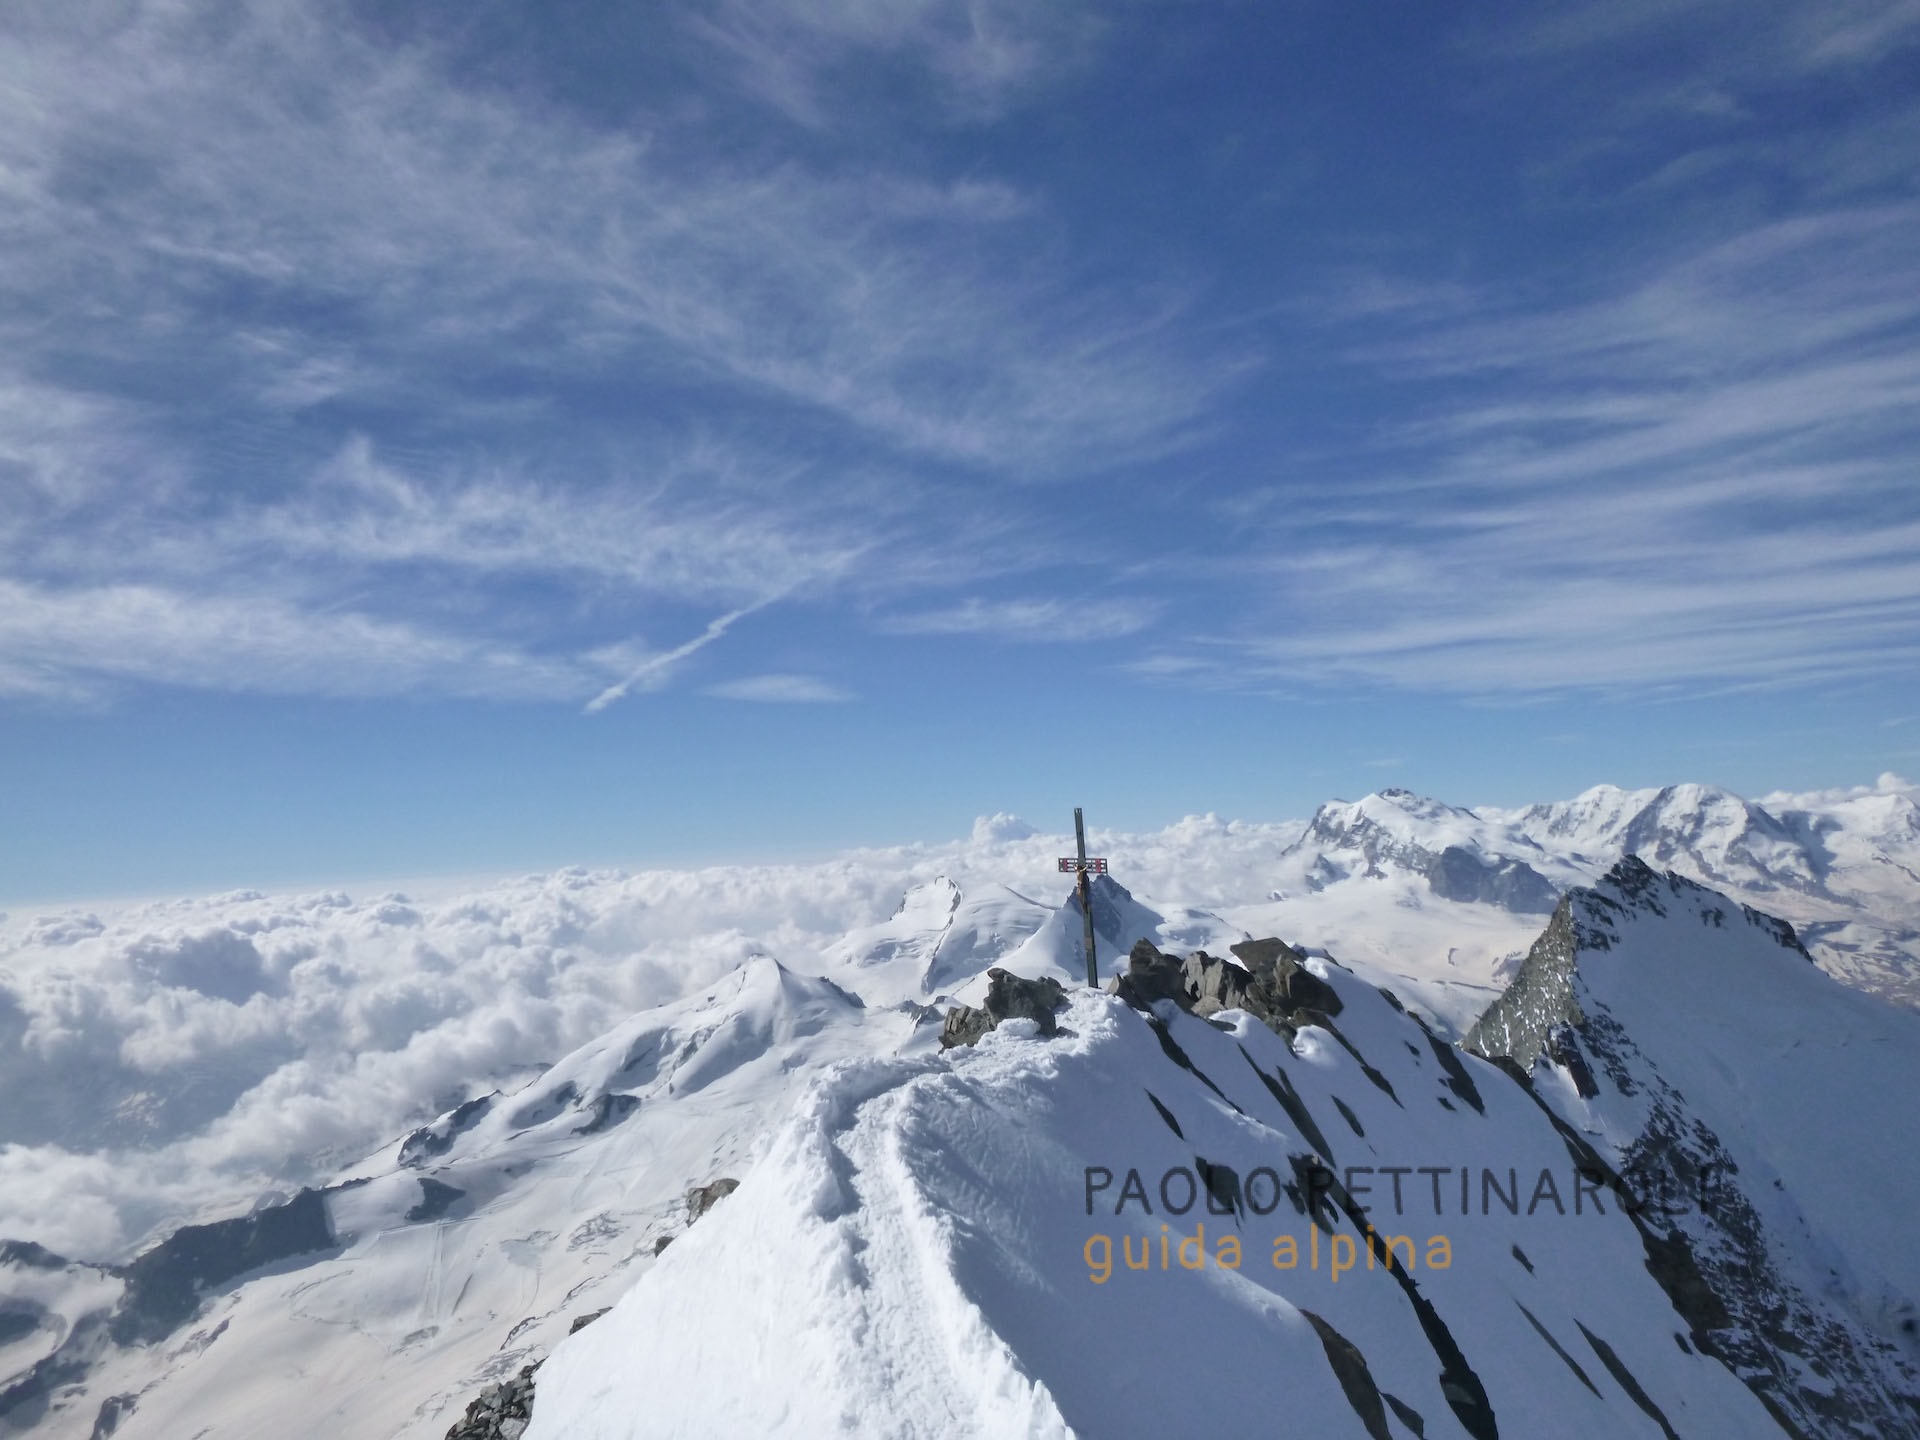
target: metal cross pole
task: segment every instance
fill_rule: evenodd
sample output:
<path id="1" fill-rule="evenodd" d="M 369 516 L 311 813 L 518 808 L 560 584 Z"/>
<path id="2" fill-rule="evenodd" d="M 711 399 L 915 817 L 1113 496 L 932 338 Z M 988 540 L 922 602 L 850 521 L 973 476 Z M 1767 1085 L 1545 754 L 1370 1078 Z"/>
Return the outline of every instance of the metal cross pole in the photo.
<path id="1" fill-rule="evenodd" d="M 1059 857 L 1059 868 L 1062 873 L 1074 873 L 1077 877 L 1077 894 L 1082 910 L 1089 987 L 1098 986 L 1093 917 L 1091 911 L 1090 875 L 1107 873 L 1107 860 L 1102 857 L 1087 857 L 1084 824 L 1081 808 L 1075 807 L 1075 821 L 1077 856 Z"/>
<path id="2" fill-rule="evenodd" d="M 1078 866 L 1078 893 L 1082 908 L 1088 984 L 1090 988 L 1098 988 L 1094 924 L 1091 908 L 1091 899 L 1084 825 L 1081 807 L 1074 807 Z"/>

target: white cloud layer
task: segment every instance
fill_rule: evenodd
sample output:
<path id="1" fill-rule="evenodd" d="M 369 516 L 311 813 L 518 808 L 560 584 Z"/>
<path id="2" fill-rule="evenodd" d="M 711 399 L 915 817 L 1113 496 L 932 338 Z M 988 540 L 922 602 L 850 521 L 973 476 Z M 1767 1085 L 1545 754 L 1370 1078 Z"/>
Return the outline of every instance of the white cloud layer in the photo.
<path id="1" fill-rule="evenodd" d="M 529 1073 L 640 1010 L 688 994 L 757 953 L 806 969 L 849 930 L 885 920 L 908 887 L 946 873 L 963 884 L 1009 883 L 1051 903 L 1064 895 L 1054 858 L 1072 843 L 1001 814 L 982 818 L 967 841 L 853 852 L 820 864 L 632 873 L 564 870 L 437 896 L 247 893 L 43 915 L 16 913 L 0 930 L 0 1238 L 26 1235 L 74 1257 L 116 1256 L 157 1226 L 296 1186 L 366 1152 L 459 1101 Z M 1274 858 L 1300 827 L 1230 824 L 1207 815 L 1142 836 L 1096 830 L 1090 839 L 1138 884 L 1170 886 L 1200 904 L 1260 894 Z"/>

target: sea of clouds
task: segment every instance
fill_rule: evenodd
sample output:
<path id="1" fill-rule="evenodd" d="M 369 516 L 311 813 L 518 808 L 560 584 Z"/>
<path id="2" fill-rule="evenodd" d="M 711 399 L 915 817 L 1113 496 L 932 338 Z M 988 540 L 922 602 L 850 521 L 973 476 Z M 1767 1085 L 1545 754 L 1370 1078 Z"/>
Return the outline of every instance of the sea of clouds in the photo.
<path id="1" fill-rule="evenodd" d="M 523 1079 L 637 1011 L 679 998 L 759 953 L 804 970 L 846 931 L 886 919 L 910 887 L 947 874 L 964 888 L 998 882 L 1051 905 L 1067 894 L 1056 860 L 1072 843 L 1003 814 L 979 819 L 968 837 L 947 843 L 854 851 L 818 863 L 633 872 L 573 869 L 501 880 L 367 895 L 238 893 L 0 916 L 0 1238 L 29 1238 L 76 1259 L 118 1260 L 169 1225 L 236 1212 L 318 1180 L 465 1098 Z M 1276 859 L 1303 827 L 1223 821 L 1209 814 L 1147 834 L 1094 833 L 1092 843 L 1139 894 L 1213 908 L 1262 900 Z"/>

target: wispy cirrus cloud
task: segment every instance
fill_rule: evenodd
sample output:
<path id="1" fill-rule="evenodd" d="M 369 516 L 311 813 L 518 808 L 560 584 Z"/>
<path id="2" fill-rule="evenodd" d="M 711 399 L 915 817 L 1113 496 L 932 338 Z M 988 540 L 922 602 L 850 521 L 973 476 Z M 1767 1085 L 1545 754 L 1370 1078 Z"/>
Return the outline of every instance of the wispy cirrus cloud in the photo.
<path id="1" fill-rule="evenodd" d="M 706 687 L 702 693 L 718 698 L 757 703 L 782 704 L 833 704 L 847 702 L 854 698 L 851 692 L 818 676 L 804 674 L 771 673 L 745 677 Z"/>
<path id="2" fill-rule="evenodd" d="M 1286 492 L 1284 512 L 1242 507 L 1236 519 L 1284 564 L 1252 556 L 1271 610 L 1198 646 L 1165 648 L 1140 665 L 1188 683 L 1392 686 L 1474 694 L 1801 684 L 1898 673 L 1920 655 L 1920 418 L 1919 207 L 1898 203 L 1808 215 L 1756 227 L 1606 293 L 1555 304 L 1486 297 L 1483 304 L 1345 321 L 1370 335 L 1348 353 L 1418 401 L 1413 417 L 1382 428 L 1360 477 Z"/>
<path id="3" fill-rule="evenodd" d="M 720 0 L 690 15 L 688 27 L 730 61 L 735 80 L 745 92 L 793 120 L 812 127 L 825 127 L 839 117 L 833 85 L 846 76 L 849 60 L 883 57 L 933 84 L 945 116 L 956 124 L 995 117 L 1051 78 L 1082 63 L 1103 28 L 1089 8 L 1053 0 L 1022 4 L 996 0 L 907 0 L 877 4 L 862 0 L 796 3 L 792 0 Z"/>
<path id="4" fill-rule="evenodd" d="M 1227 372 L 1168 362 L 1165 328 L 1179 313 L 1177 293 L 1063 298 L 1058 275 L 1037 260 L 1017 190 L 977 175 L 944 181 L 857 163 L 849 171 L 718 155 L 687 126 L 594 130 L 553 105 L 455 81 L 430 49 L 380 42 L 314 2 L 285 0 L 212 27 L 200 6 L 74 7 L 77 19 L 35 27 L 12 52 L 1 146 L 17 193 L 3 269 L 22 303 L 10 338 L 53 348 L 27 330 L 78 279 L 92 300 L 59 341 L 69 366 L 91 359 L 142 367 L 191 353 L 196 391 L 286 409 L 402 398 L 449 403 L 485 346 L 512 360 L 524 399 L 531 366 L 594 373 L 616 358 L 650 376 L 714 377 L 787 396 L 910 449 L 967 463 L 1059 468 L 1096 433 L 1113 454 L 1154 447 L 1194 416 Z M 236 302 L 263 316 L 236 326 Z"/>
<path id="5" fill-rule="evenodd" d="M 220 595 L 139 584 L 56 587 L 0 579 L 0 693 L 52 701 L 99 701 L 128 680 L 207 687 L 242 693 L 357 697 L 423 693 L 555 701 L 582 696 L 604 680 L 606 669 L 589 656 L 538 653 L 509 642 L 483 640 L 457 631 L 352 611 L 304 608 L 250 594 Z"/>
<path id="6" fill-rule="evenodd" d="M 1136 634 L 1154 623 L 1160 607 L 1152 602 L 1124 598 L 983 600 L 971 597 L 958 605 L 889 617 L 880 623 L 883 630 L 896 634 L 941 635 L 978 635 L 1025 642 L 1064 643 L 1116 638 Z"/>
<path id="7" fill-rule="evenodd" d="M 951 174 L 757 141 L 729 146 L 687 113 L 716 99 L 706 75 L 611 124 L 536 83 L 496 85 L 465 71 L 431 31 L 380 32 L 324 0 L 280 0 L 232 9 L 189 3 L 44 7 L 9 16 L 0 83 L 0 570 L 43 595 L 148 594 L 184 616 L 245 604 L 337 638 L 356 615 L 390 658 L 416 640 L 412 686 L 446 686 L 448 654 L 513 655 L 567 683 L 499 681 L 498 694 L 574 693 L 585 666 L 535 657 L 606 651 L 619 636 L 683 623 L 687 605 L 746 611 L 776 596 L 828 592 L 883 540 L 896 558 L 951 531 L 952 492 L 931 496 L 927 474 L 982 488 L 1166 452 L 1183 444 L 1245 362 L 1185 342 L 1181 290 L 1088 289 L 1048 245 L 1045 203 L 976 166 Z M 1048 66 L 1037 17 L 933 6 L 886 16 L 726 5 L 661 13 L 662 34 L 729 28 L 803 36 L 817 67 L 863 52 L 896 54 L 952 78 L 954 104 L 1041 83 Z M 119 669 L 124 680 L 246 689 L 254 683 L 224 624 L 181 623 L 153 661 Z M 61 694 L 59 646 L 29 642 L 14 626 L 0 661 L 14 688 Z M 152 621 L 87 652 L 85 690 L 97 694 Z M 914 565 L 865 567 L 860 584 L 913 587 Z M 535 609 L 488 592 L 533 578 L 549 590 Z M 477 665 L 463 694 L 514 667 Z M 128 607 L 91 601 L 95 630 Z"/>
<path id="8" fill-rule="evenodd" d="M 1817 70 L 1836 65 L 1871 61 L 1920 41 L 1920 9 L 1908 0 L 1842 0 L 1838 3 L 1808 4 L 1795 0 L 1761 0 L 1757 3 L 1717 0 L 1588 0 L 1547 11 L 1531 11 L 1518 23 L 1491 22 L 1476 33 L 1475 48 L 1507 57 L 1558 58 L 1590 56 L 1597 50 L 1649 44 L 1666 48 L 1675 64 L 1683 61 L 1696 73 L 1723 73 L 1750 76 Z M 1707 33 L 1718 42 L 1708 47 L 1675 46 L 1676 36 L 1699 37 Z"/>

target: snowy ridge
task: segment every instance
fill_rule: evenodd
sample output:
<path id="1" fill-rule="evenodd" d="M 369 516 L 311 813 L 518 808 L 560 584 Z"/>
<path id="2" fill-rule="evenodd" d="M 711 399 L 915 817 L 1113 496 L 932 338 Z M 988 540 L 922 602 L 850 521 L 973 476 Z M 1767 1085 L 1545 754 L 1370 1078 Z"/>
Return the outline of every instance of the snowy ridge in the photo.
<path id="1" fill-rule="evenodd" d="M 1238 1011 L 1209 1024 L 1173 1010 L 1143 1017 L 1109 996 L 1077 993 L 1052 1043 L 1012 1021 L 948 1063 L 856 1064 L 824 1077 L 727 1209 L 666 1257 L 602 1322 L 563 1343 L 544 1371 L 530 1440 L 763 1433 L 943 1436 L 994 1434 L 1150 1435 L 1292 1427 L 1319 1434 L 1660 1434 L 1636 1392 L 1687 1435 L 1752 1436 L 1772 1428 L 1763 1407 L 1725 1365 L 1673 1342 L 1686 1328 L 1646 1267 L 1643 1238 L 1622 1215 L 1479 1214 L 1478 1171 L 1554 1176 L 1570 1200 L 1570 1150 L 1536 1104 L 1497 1069 L 1471 1058 L 1447 1064 L 1419 1024 L 1353 976 L 1321 964 L 1343 1003 L 1336 1034 L 1309 1026 L 1291 1044 Z M 1317 1226 L 1284 1190 L 1316 1153 L 1336 1164 L 1445 1168 L 1444 1215 L 1410 1185 L 1399 1222 L 1384 1182 L 1346 1202 L 1371 1204 L 1383 1232 L 1415 1235 L 1412 1262 L 1366 1268 L 1360 1212 L 1326 1202 Z M 1203 1203 L 1172 1216 L 1157 1193 L 1162 1176 L 1212 1174 L 1263 1175 L 1212 1215 Z M 1110 1213 L 1127 1170 L 1142 1174 L 1148 1201 Z M 1454 1178 L 1464 1166 L 1475 1177 L 1472 1213 L 1459 1214 Z M 1271 1263 L 1281 1235 L 1298 1247 L 1291 1269 Z M 1447 1264 L 1427 1264 L 1437 1232 L 1452 1242 Z M 1088 1204 L 1089 1168 L 1113 1180 Z M 1103 1274 L 1095 1235 L 1114 1248 Z M 1149 1263 L 1127 1269 L 1126 1241 Z M 1238 1264 L 1218 1263 L 1232 1236 Z"/>
<path id="2" fill-rule="evenodd" d="M 1889 1218 L 1909 1211 L 1920 1164 L 1904 1143 L 1912 1133 L 1910 1098 L 1920 1084 L 1920 1016 L 1855 992 L 1817 970 L 1789 926 L 1672 874 L 1629 859 L 1596 887 L 1572 892 L 1510 991 L 1468 1036 L 1468 1046 L 1530 1068 L 1537 1093 L 1620 1169 L 1656 1161 L 1697 1175 L 1714 1202 L 1692 1206 L 1677 1221 L 1730 1313 L 1720 1344 L 1751 1371 L 1768 1374 L 1768 1393 L 1803 1426 L 1841 1419 L 1853 1434 L 1897 1433 L 1920 1392 L 1920 1243 L 1903 1223 L 1890 1235 Z"/>
<path id="3" fill-rule="evenodd" d="M 11 1384 L 0 1384 L 0 1426 L 85 1435 L 110 1408 L 120 1437 L 241 1437 L 288 1433 L 439 1436 L 468 1391 L 546 1353 L 574 1318 L 603 1306 L 652 1263 L 658 1241 L 681 1233 L 685 1188 L 752 1165 L 768 1116 L 781 1113 L 820 1065 L 911 1040 L 909 1017 L 869 1012 L 829 981 L 797 975 L 765 957 L 751 960 L 698 996 L 641 1014 L 511 1093 L 481 1095 L 349 1168 L 311 1200 L 320 1233 L 252 1275 L 174 1267 L 155 1316 L 130 1330 L 120 1282 L 96 1267 L 38 1268 L 51 1302 L 35 1317 L 40 1353 L 20 1356 Z M 288 1430 L 289 1376 L 301 1373 L 298 1427 Z M 28 1292 L 10 1284 L 9 1306 Z M 16 1346 L 0 1353 L 12 1371 Z"/>

